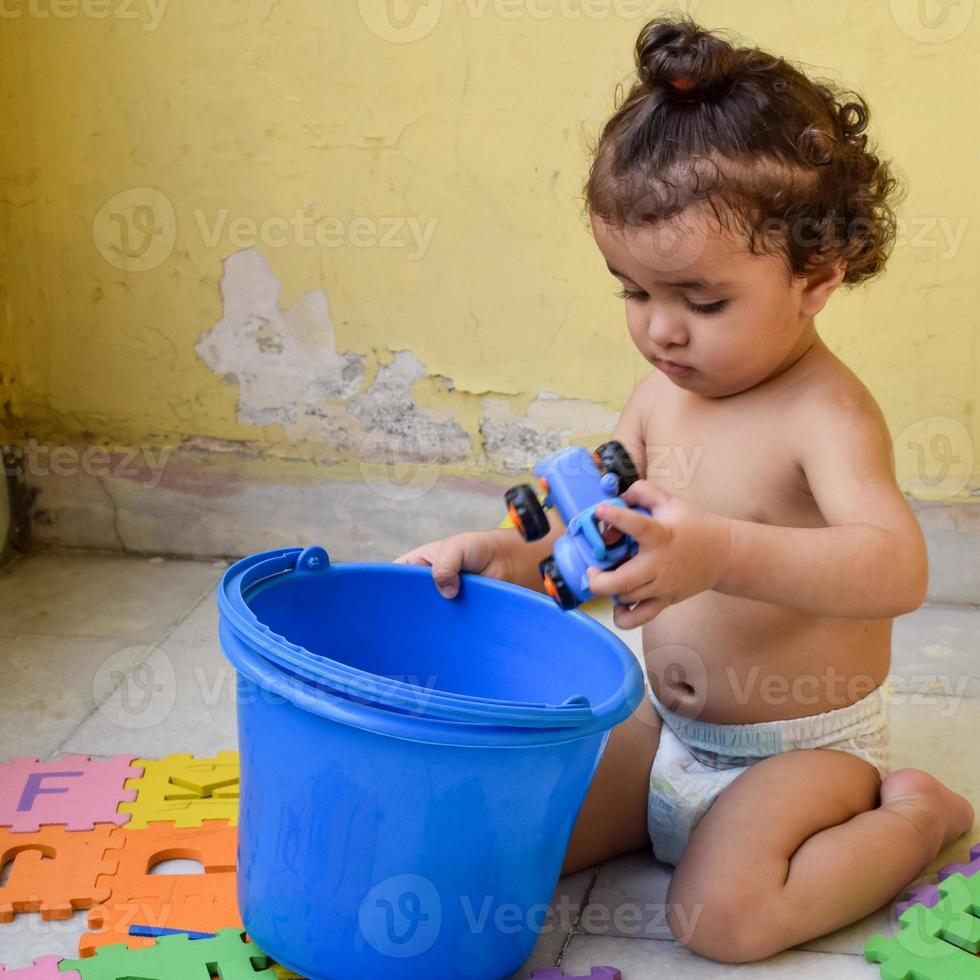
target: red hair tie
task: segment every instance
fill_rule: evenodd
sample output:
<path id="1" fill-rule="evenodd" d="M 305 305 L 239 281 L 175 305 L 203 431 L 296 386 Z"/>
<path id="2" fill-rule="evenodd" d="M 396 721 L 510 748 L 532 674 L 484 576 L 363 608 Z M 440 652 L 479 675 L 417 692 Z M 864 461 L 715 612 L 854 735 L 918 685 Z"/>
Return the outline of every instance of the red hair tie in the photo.
<path id="1" fill-rule="evenodd" d="M 688 90 L 694 87 L 695 83 L 694 79 L 689 75 L 680 75 L 671 80 L 671 85 L 677 89 L 682 90 Z"/>

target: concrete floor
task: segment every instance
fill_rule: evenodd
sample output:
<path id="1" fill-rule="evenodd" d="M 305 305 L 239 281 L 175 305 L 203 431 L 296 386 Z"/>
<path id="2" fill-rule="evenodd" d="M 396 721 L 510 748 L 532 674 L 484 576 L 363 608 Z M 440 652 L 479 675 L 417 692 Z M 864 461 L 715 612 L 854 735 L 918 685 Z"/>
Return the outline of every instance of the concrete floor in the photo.
<path id="1" fill-rule="evenodd" d="M 179 752 L 207 755 L 236 746 L 232 672 L 218 649 L 215 587 L 226 564 L 48 551 L 15 561 L 0 573 L 0 757 L 33 756 L 46 760 L 67 753 L 161 755 Z M 587 974 L 594 963 L 619 967 L 625 980 L 670 976 L 679 980 L 735 976 L 872 978 L 879 970 L 861 958 L 864 940 L 874 931 L 894 931 L 898 924 L 887 908 L 857 924 L 759 964 L 733 968 L 705 961 L 685 951 L 670 939 L 661 916 L 669 871 L 642 851 L 561 880 L 555 896 L 554 928 L 543 932 L 535 954 L 519 975 L 559 963 L 569 975 Z M 929 605 L 896 622 L 894 678 L 900 682 L 893 703 L 893 765 L 926 768 L 980 806 L 980 768 L 975 764 L 980 728 L 980 609 Z M 78 934 L 86 930 L 84 912 L 70 922 L 46 923 L 29 914 L 0 927 L 0 965 L 27 966 L 36 955 L 75 955 Z M 935 867 L 965 857 L 969 844 L 980 839 L 980 828 L 935 861 Z M 622 635 L 636 650 L 639 631 Z M 609 625 L 608 609 L 596 614 Z"/>

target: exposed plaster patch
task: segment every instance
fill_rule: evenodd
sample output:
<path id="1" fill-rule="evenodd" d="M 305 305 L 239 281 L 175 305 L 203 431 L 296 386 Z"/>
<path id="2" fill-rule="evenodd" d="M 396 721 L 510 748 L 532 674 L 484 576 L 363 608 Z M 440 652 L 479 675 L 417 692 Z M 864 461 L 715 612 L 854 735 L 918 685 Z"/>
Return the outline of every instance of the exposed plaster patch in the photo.
<path id="1" fill-rule="evenodd" d="M 235 253 L 226 260 L 221 286 L 225 314 L 220 322 L 202 336 L 195 348 L 199 356 L 223 379 L 233 380 L 239 385 L 238 421 L 245 424 L 297 426 L 308 408 L 316 408 L 324 401 L 351 398 L 362 385 L 365 373 L 365 357 L 349 352 L 339 353 L 326 297 L 322 290 L 310 290 L 286 311 L 279 308 L 282 286 L 258 250 L 249 249 Z"/>
<path id="2" fill-rule="evenodd" d="M 380 366 L 374 382 L 366 391 L 347 402 L 347 410 L 374 437 L 371 441 L 382 454 L 377 458 L 387 459 L 391 457 L 437 464 L 465 460 L 470 452 L 470 438 L 458 422 L 446 413 L 417 405 L 412 399 L 411 388 L 415 382 L 427 376 L 425 367 L 412 351 L 398 350 L 391 363 Z M 378 456 L 378 452 L 364 446 L 363 459 Z"/>
<path id="3" fill-rule="evenodd" d="M 510 403 L 503 399 L 488 396 L 482 399 L 484 414 L 480 427 L 488 463 L 492 469 L 516 472 L 530 468 L 541 458 L 566 444 L 590 439 L 601 433 L 612 433 L 618 416 L 597 404 L 586 400 L 570 399 L 553 392 L 541 392 L 529 405 L 524 415 L 514 415 Z"/>
<path id="4" fill-rule="evenodd" d="M 279 308 L 282 286 L 259 251 L 247 248 L 227 258 L 221 283 L 224 311 L 222 321 L 202 336 L 195 348 L 199 356 L 224 381 L 238 385 L 238 421 L 243 424 L 282 425 L 291 441 L 308 440 L 326 442 L 338 451 L 358 454 L 361 459 L 408 460 L 443 463 L 465 460 L 472 450 L 469 435 L 450 414 L 419 406 L 412 399 L 411 386 L 427 374 L 425 367 L 411 351 L 379 352 L 381 362 L 373 382 L 362 392 L 366 373 L 365 356 L 338 351 L 326 295 L 321 289 L 308 292 L 286 311 Z"/>
<path id="5" fill-rule="evenodd" d="M 221 283 L 224 311 L 222 320 L 202 336 L 196 346 L 197 355 L 225 382 L 238 385 L 237 419 L 241 424 L 282 426 L 291 442 L 309 441 L 329 445 L 332 451 L 372 462 L 409 461 L 430 464 L 452 464 L 474 459 L 470 436 L 452 413 L 418 404 L 412 394 L 413 385 L 429 376 L 425 366 L 411 350 L 376 350 L 377 373 L 366 388 L 366 357 L 350 352 L 338 352 L 326 294 L 312 289 L 287 310 L 280 309 L 282 286 L 257 248 L 238 251 L 226 260 Z M 536 395 L 522 415 L 515 414 L 515 399 L 495 393 L 484 393 L 479 429 L 490 468 L 512 472 L 529 468 L 543 456 L 570 442 L 581 442 L 612 431 L 617 415 L 598 404 L 545 391 Z M 465 393 L 448 376 L 433 374 L 449 392 Z"/>

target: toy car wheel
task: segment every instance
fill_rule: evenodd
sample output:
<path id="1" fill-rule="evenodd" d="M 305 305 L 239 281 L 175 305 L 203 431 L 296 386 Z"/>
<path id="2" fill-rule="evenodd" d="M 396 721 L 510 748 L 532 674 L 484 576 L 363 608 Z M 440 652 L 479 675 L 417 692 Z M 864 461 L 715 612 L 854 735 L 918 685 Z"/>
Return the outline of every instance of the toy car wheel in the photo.
<path id="1" fill-rule="evenodd" d="M 540 562 L 539 566 L 543 579 L 546 592 L 565 610 L 575 609 L 578 604 L 576 598 L 567 585 L 553 556 L 551 556 Z"/>
<path id="2" fill-rule="evenodd" d="M 517 529 L 527 541 L 535 541 L 545 537 L 551 531 L 547 515 L 532 487 L 526 484 L 510 488 L 505 495 L 509 516 Z"/>
<path id="3" fill-rule="evenodd" d="M 612 473 L 619 478 L 618 494 L 624 493 L 639 477 L 635 464 L 626 448 L 618 441 L 613 440 L 602 444 L 594 451 L 593 456 L 601 472 L 606 473 Z"/>

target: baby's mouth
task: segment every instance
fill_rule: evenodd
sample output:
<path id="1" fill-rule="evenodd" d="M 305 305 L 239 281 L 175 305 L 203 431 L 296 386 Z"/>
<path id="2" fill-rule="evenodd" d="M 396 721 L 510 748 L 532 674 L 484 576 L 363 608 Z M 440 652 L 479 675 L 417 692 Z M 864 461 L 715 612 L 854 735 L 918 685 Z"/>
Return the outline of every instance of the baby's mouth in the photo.
<path id="1" fill-rule="evenodd" d="M 696 369 L 688 365 L 679 364 L 670 360 L 656 357 L 655 362 L 657 366 L 670 375 L 682 377 L 693 373 Z"/>

